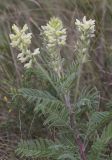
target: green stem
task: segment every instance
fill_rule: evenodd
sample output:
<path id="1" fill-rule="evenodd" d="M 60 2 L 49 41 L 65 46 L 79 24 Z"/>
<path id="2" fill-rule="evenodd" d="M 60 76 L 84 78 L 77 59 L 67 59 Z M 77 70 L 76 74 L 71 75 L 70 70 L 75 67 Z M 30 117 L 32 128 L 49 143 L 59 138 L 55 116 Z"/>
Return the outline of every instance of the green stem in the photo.
<path id="1" fill-rule="evenodd" d="M 79 68 L 78 76 L 76 84 L 76 88 L 75 92 L 74 103 L 76 104 L 77 99 L 78 95 L 79 90 L 78 92 L 79 88 L 80 82 L 82 71 L 83 65 L 83 61 L 85 57 L 85 55 L 84 55 L 80 63 Z"/>

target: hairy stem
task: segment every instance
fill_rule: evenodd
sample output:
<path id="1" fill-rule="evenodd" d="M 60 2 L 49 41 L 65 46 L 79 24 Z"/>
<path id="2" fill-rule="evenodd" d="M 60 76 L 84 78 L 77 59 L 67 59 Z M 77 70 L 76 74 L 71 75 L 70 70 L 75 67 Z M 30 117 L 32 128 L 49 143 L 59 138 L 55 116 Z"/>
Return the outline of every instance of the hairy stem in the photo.
<path id="1" fill-rule="evenodd" d="M 74 135 L 74 139 L 78 147 L 80 155 L 81 160 L 87 160 L 86 154 L 85 151 L 85 146 L 81 139 L 79 129 L 77 128 L 77 124 L 74 111 L 73 112 L 73 108 L 70 101 L 70 96 L 68 92 L 64 97 L 65 99 L 66 106 L 69 112 L 69 116 L 70 126 L 73 131 Z M 85 57 L 83 57 L 81 62 L 79 66 L 79 73 L 76 86 L 75 97 L 75 103 L 76 103 L 78 95 L 79 86 L 80 84 L 81 72 L 82 74 L 83 61 Z"/>
<path id="2" fill-rule="evenodd" d="M 80 137 L 80 135 L 79 130 L 78 130 L 75 116 L 72 105 L 71 106 L 70 98 L 70 94 L 69 92 L 65 94 L 64 97 L 66 106 L 69 112 L 69 117 L 70 127 L 72 130 L 74 134 L 74 139 L 76 144 L 77 144 L 79 151 L 81 160 L 87 160 L 85 152 L 85 147 Z M 83 60 L 84 62 L 85 54 L 84 57 L 82 59 L 81 63 L 79 67 L 79 75 L 77 81 L 76 91 L 75 98 L 75 102 L 76 102 L 78 94 L 78 92 L 80 81 L 81 73 L 83 65 Z M 63 74 L 63 68 L 61 64 L 61 71 Z M 61 73 L 60 75 L 59 73 L 59 78 L 61 77 Z M 60 63 L 61 61 L 61 56 L 60 58 Z M 60 73 L 60 71 L 58 72 Z"/>
<path id="3" fill-rule="evenodd" d="M 73 109 L 70 102 L 70 98 L 69 93 L 67 94 L 65 94 L 65 100 L 66 106 L 69 112 L 70 124 L 70 126 L 73 131 L 74 135 L 74 139 L 79 149 L 80 156 L 81 160 L 87 160 L 85 152 L 85 147 L 80 137 L 80 135 L 79 130 L 78 130 L 76 121 L 74 111 L 73 113 Z"/>
<path id="4" fill-rule="evenodd" d="M 80 80 L 82 72 L 82 71 L 84 60 L 86 57 L 86 56 L 85 54 L 82 58 L 82 59 L 79 65 L 78 78 L 77 79 L 75 92 L 74 103 L 75 105 L 77 100 L 79 87 L 80 83 Z"/>

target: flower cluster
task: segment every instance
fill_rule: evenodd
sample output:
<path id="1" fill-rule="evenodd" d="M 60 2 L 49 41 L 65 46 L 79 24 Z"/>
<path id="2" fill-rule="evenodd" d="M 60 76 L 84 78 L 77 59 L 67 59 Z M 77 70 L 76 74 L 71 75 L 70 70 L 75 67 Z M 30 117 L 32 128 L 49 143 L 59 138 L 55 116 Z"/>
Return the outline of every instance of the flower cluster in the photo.
<path id="1" fill-rule="evenodd" d="M 66 30 L 63 26 L 63 24 L 61 20 L 58 18 L 55 17 L 51 18 L 49 22 L 48 22 L 46 26 L 42 26 L 41 29 L 42 27 L 42 33 L 44 41 L 45 46 L 49 54 L 50 60 L 50 65 L 57 74 L 60 75 L 62 63 L 62 60 L 60 54 L 60 48 L 66 44 L 66 36 L 67 38 Z"/>
<path id="2" fill-rule="evenodd" d="M 22 29 L 18 28 L 15 24 L 12 26 L 12 29 L 14 33 L 15 34 L 10 34 L 10 38 L 12 42 L 12 44 L 11 42 L 12 47 L 16 47 L 20 49 L 21 50 L 25 49 L 23 48 L 28 48 L 31 43 L 32 33 L 26 33 L 28 29 L 28 28 L 27 24 L 24 25 Z"/>
<path id="3" fill-rule="evenodd" d="M 42 33 L 44 37 L 44 42 L 45 40 L 47 49 L 49 49 L 49 50 L 55 47 L 59 47 L 65 45 L 66 43 L 66 30 L 63 26 L 62 21 L 58 18 L 53 17 L 53 19 L 52 17 L 46 26 L 42 26 Z"/>
<path id="4" fill-rule="evenodd" d="M 86 20 L 86 16 L 84 16 L 82 22 L 77 19 L 76 20 L 75 24 L 77 27 L 78 31 L 80 35 L 80 37 L 78 41 L 77 40 L 76 51 L 77 49 L 79 60 L 81 56 L 82 58 L 83 56 L 83 61 L 84 63 L 87 59 L 88 53 L 87 55 L 90 44 L 90 42 L 91 38 L 95 36 L 94 31 L 95 33 L 95 20 L 89 19 L 91 20 Z"/>
<path id="5" fill-rule="evenodd" d="M 84 38 L 88 38 L 96 36 L 94 35 L 95 29 L 95 20 L 89 19 L 91 20 L 86 20 L 86 16 L 84 16 L 82 22 L 77 19 L 76 20 L 75 25 L 77 26 L 78 30 L 79 31 L 81 35 L 81 39 L 84 40 L 86 39 Z"/>
<path id="6" fill-rule="evenodd" d="M 42 31 L 41 34 L 43 35 L 44 45 L 45 46 L 50 59 L 50 66 L 60 75 L 61 70 L 62 66 L 62 59 L 60 53 L 60 48 L 66 44 L 66 36 L 67 38 L 66 28 L 63 27 L 63 23 L 62 22 L 59 18 L 54 17 L 50 19 L 50 20 L 46 25 L 41 27 Z M 28 68 L 32 67 L 33 62 L 34 64 L 35 56 L 39 54 L 40 54 L 39 48 L 36 48 L 33 53 L 29 48 L 31 43 L 32 33 L 28 33 L 28 26 L 25 24 L 22 29 L 18 28 L 15 24 L 12 27 L 12 29 L 14 33 L 12 34 L 10 34 L 11 43 L 12 47 L 17 47 L 20 51 L 20 52 L 17 57 L 21 62 L 22 63 L 24 63 L 24 67 Z M 75 24 L 77 27 L 80 37 L 78 41 L 77 42 L 76 48 L 79 56 L 86 55 L 87 55 L 88 50 L 90 43 L 90 39 L 95 36 L 94 31 L 95 33 L 95 20 L 89 19 L 91 20 L 86 20 L 86 19 L 85 15 L 82 21 L 79 21 L 77 18 Z"/>
<path id="7" fill-rule="evenodd" d="M 35 55 L 39 54 L 40 53 L 39 48 L 35 49 L 33 53 L 31 51 L 29 48 L 29 47 L 31 43 L 32 33 L 26 33 L 28 30 L 28 26 L 25 24 L 22 29 L 18 28 L 15 24 L 12 27 L 12 29 L 14 33 L 15 34 L 10 34 L 11 43 L 12 47 L 16 47 L 22 52 L 20 53 L 19 53 L 17 57 L 21 62 L 22 63 L 24 63 L 24 67 L 27 68 L 28 68 L 32 67 L 32 63 L 33 65 Z"/>

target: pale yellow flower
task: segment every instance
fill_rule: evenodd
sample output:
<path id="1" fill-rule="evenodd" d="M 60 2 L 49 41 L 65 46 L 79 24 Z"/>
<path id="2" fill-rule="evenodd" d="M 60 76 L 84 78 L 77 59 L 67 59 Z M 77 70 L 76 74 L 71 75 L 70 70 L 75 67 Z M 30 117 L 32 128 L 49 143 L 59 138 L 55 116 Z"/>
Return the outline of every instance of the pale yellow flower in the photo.
<path id="1" fill-rule="evenodd" d="M 39 48 L 36 48 L 32 54 L 31 50 L 29 48 L 31 43 L 32 33 L 26 33 L 28 32 L 28 28 L 27 24 L 24 25 L 22 29 L 21 29 L 17 26 L 14 24 L 12 27 L 12 29 L 14 33 L 9 35 L 11 40 L 11 44 L 13 48 L 14 47 L 18 48 L 21 52 L 22 53 L 19 53 L 17 57 L 20 62 L 23 63 L 24 63 L 24 67 L 28 69 L 28 68 L 32 67 L 32 65 L 34 61 L 34 57 L 38 54 L 40 54 L 40 52 Z"/>
<path id="2" fill-rule="evenodd" d="M 78 53 L 79 60 L 82 59 L 82 56 L 83 58 L 83 62 L 86 62 L 86 59 L 89 59 L 87 58 L 88 56 L 88 50 L 90 46 L 90 42 L 91 38 L 95 36 L 95 20 L 89 19 L 91 20 L 86 20 L 86 16 L 84 16 L 82 20 L 83 21 L 79 21 L 77 18 L 75 24 L 77 27 L 77 29 L 79 33 L 79 38 L 76 44 L 76 50 Z M 83 56 L 84 55 L 84 58 Z"/>
<path id="3" fill-rule="evenodd" d="M 77 26 L 78 30 L 81 34 L 82 38 L 81 36 L 81 39 L 85 39 L 85 36 L 90 37 L 94 37 L 95 27 L 95 20 L 89 19 L 91 20 L 86 20 L 86 16 L 84 16 L 82 22 L 77 19 L 76 20 L 75 25 Z"/>
<path id="4" fill-rule="evenodd" d="M 17 26 L 14 24 L 12 27 L 12 29 L 14 33 L 15 34 L 10 34 L 9 37 L 10 35 L 11 43 L 12 47 L 16 47 L 20 49 L 21 50 L 23 50 L 23 48 L 28 48 L 31 43 L 32 33 L 25 33 L 28 31 L 28 27 L 27 24 L 24 25 L 22 29 L 21 29 Z"/>
<path id="5" fill-rule="evenodd" d="M 66 44 L 66 35 L 67 37 L 66 32 L 66 30 L 63 26 L 62 21 L 58 18 L 54 17 L 52 18 L 51 18 L 49 22 L 48 22 L 46 26 L 42 26 L 41 29 L 42 27 L 42 34 L 44 38 L 44 40 L 46 44 L 47 49 L 52 49 L 54 47 L 58 47 L 62 46 Z"/>

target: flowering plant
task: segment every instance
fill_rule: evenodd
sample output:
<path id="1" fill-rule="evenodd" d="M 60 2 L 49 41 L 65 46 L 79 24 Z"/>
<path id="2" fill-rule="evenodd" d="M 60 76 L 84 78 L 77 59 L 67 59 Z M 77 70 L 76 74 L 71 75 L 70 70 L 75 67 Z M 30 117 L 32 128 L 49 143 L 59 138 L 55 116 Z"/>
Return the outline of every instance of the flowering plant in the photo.
<path id="1" fill-rule="evenodd" d="M 91 38 L 95 36 L 95 20 L 86 20 L 85 16 L 82 21 L 76 19 L 75 23 L 79 34 L 79 37 L 76 43 L 76 50 L 77 54 L 76 59 L 73 59 L 70 65 L 69 65 L 64 69 L 60 52 L 62 47 L 66 45 L 67 32 L 63 25 L 62 21 L 58 18 L 53 17 L 46 25 L 41 27 L 41 34 L 43 37 L 43 45 L 42 47 L 46 49 L 46 53 L 43 53 L 48 55 L 49 59 L 47 67 L 46 68 L 44 64 L 40 64 L 37 58 L 37 68 L 35 67 L 36 72 L 41 80 L 42 81 L 47 82 L 48 86 L 44 90 L 25 88 L 19 90 L 19 93 L 24 97 L 35 104 L 34 112 L 44 117 L 43 124 L 51 134 L 55 132 L 54 138 L 52 135 L 49 139 L 45 139 L 39 138 L 38 140 L 28 141 L 21 141 L 16 151 L 21 157 L 44 158 L 58 160 L 105 160 L 105 157 L 110 158 L 105 154 L 107 153 L 103 154 L 103 150 L 112 138 L 112 123 L 110 123 L 110 113 L 104 112 L 98 112 L 99 108 L 99 93 L 96 88 L 90 88 L 86 85 L 85 87 L 80 83 L 83 69 L 83 65 L 87 63 L 88 55 L 91 39 Z M 32 34 L 25 32 L 29 29 L 26 24 L 23 29 L 19 29 L 15 24 L 12 28 L 15 34 L 10 34 L 11 42 L 12 47 L 16 47 L 22 52 L 18 54 L 18 59 L 23 63 L 26 68 L 32 67 L 32 65 L 36 60 L 36 55 L 41 54 L 39 48 L 35 49 L 33 54 L 29 48 L 30 47 Z M 103 123 L 108 125 L 103 131 L 99 131 L 99 126 Z"/>

